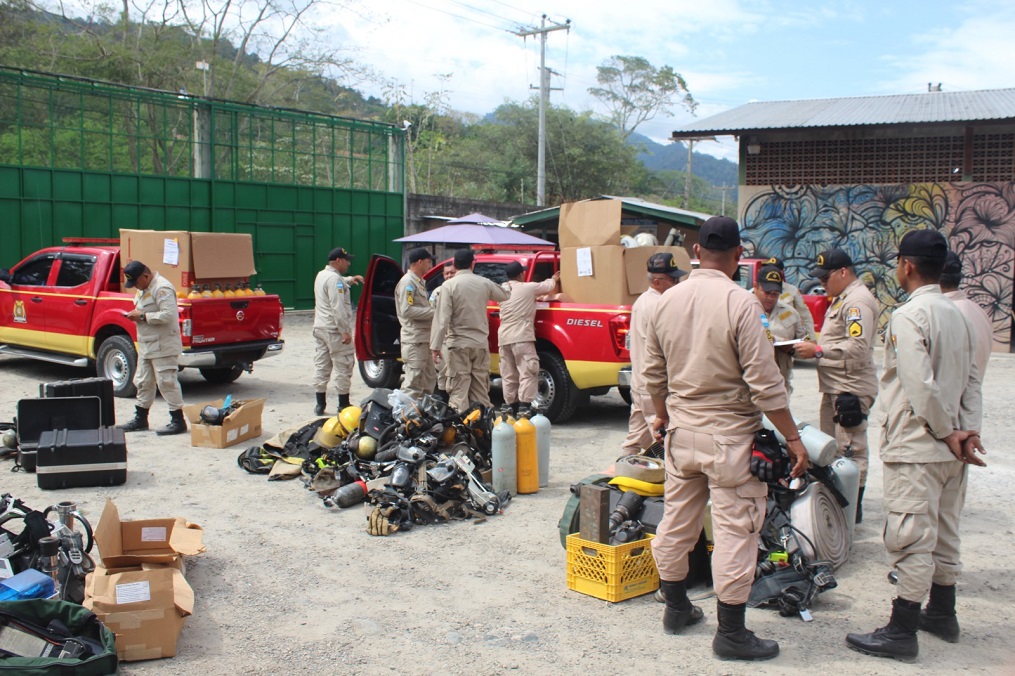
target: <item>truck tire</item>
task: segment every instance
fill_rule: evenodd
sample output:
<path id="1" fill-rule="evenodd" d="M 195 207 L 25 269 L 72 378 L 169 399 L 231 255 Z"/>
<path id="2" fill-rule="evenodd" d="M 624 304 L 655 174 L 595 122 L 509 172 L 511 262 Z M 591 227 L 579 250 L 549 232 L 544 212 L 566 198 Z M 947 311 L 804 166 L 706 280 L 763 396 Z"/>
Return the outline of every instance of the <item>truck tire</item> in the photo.
<path id="1" fill-rule="evenodd" d="M 402 364 L 396 360 L 368 360 L 359 362 L 358 367 L 361 377 L 365 384 L 372 388 L 382 388 L 395 389 L 399 386 L 402 373 Z"/>
<path id="2" fill-rule="evenodd" d="M 133 342 L 126 335 L 112 335 L 102 342 L 97 350 L 95 366 L 97 376 L 107 378 L 113 382 L 114 396 L 118 397 L 127 398 L 135 396 L 137 391 L 133 381 L 137 366 L 137 355 Z"/>
<path id="3" fill-rule="evenodd" d="M 569 419 L 574 413 L 578 404 L 582 399 L 581 394 L 572 382 L 563 359 L 558 353 L 541 350 L 538 354 L 540 362 L 540 370 L 538 376 L 537 402 L 547 418 L 553 423 L 563 422 Z"/>
<path id="4" fill-rule="evenodd" d="M 199 370 L 203 378 L 209 382 L 219 384 L 226 384 L 231 383 L 238 379 L 244 370 L 242 366 L 236 365 L 229 367 L 207 368 L 200 368 Z"/>

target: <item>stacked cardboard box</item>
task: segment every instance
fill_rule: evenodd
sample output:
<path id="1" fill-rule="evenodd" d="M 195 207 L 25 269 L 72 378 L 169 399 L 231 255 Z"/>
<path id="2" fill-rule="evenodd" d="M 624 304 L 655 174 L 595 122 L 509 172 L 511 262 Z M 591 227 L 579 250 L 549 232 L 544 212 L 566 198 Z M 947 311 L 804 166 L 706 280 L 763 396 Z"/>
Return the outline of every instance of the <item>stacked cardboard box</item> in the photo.
<path id="1" fill-rule="evenodd" d="M 559 235 L 561 251 L 561 288 L 565 294 L 578 303 L 613 305 L 630 305 L 648 286 L 646 267 L 648 258 L 655 253 L 666 252 L 672 253 L 681 269 L 690 272 L 690 257 L 683 247 L 648 246 L 628 248 L 621 246 L 622 224 L 622 201 L 610 199 L 597 199 L 561 205 Z"/>
<path id="2" fill-rule="evenodd" d="M 120 246 L 121 270 L 129 262 L 137 259 L 170 281 L 179 290 L 188 290 L 195 284 L 219 284 L 224 288 L 227 283 L 231 286 L 247 281 L 251 275 L 256 274 L 251 235 L 239 233 L 219 233 L 176 231 L 124 230 L 120 230 Z"/>
<path id="3" fill-rule="evenodd" d="M 116 648 L 120 660 L 129 661 L 153 659 L 175 656 L 177 639 L 187 616 L 193 614 L 194 593 L 184 577 L 185 567 L 183 558 L 204 552 L 202 527 L 179 518 L 121 521 L 117 507 L 108 499 L 94 535 L 102 562 L 86 579 L 84 606 L 92 611 L 116 636 Z"/>

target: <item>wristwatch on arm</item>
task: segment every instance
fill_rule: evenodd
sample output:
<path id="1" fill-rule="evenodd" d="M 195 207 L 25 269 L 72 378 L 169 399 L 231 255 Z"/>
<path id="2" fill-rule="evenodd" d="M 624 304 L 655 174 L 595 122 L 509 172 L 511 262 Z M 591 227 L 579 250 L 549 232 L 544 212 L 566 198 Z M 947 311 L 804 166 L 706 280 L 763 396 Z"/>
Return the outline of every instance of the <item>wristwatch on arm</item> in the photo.
<path id="1" fill-rule="evenodd" d="M 820 359 L 824 357 L 824 353 L 823 348 L 819 345 L 817 345 L 815 349 L 814 355 L 815 359 Z"/>

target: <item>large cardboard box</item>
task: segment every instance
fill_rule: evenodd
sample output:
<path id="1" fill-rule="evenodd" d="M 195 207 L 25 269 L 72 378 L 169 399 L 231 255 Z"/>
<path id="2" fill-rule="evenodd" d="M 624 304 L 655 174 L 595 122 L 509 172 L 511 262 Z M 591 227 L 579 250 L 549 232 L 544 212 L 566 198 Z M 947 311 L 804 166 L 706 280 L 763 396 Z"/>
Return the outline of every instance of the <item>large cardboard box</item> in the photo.
<path id="1" fill-rule="evenodd" d="M 594 247 L 613 245 L 620 245 L 621 229 L 622 201 L 614 199 L 594 199 L 561 205 L 558 230 L 560 248 Z"/>
<path id="2" fill-rule="evenodd" d="M 682 270 L 690 272 L 690 257 L 682 247 L 644 247 L 626 248 L 619 245 L 580 247 L 561 250 L 561 290 L 577 303 L 612 305 L 631 305 L 637 297 L 648 288 L 646 267 L 648 258 L 655 253 L 668 252 L 673 254 Z"/>
<path id="3" fill-rule="evenodd" d="M 93 612 L 101 622 L 114 632 L 118 657 L 124 661 L 148 660 L 175 656 L 177 640 L 182 630 L 186 617 L 192 614 L 194 607 L 194 593 L 177 564 L 143 564 L 138 566 L 119 568 L 96 567 L 95 571 L 87 576 L 83 606 Z"/>
<path id="4" fill-rule="evenodd" d="M 242 233 L 216 233 L 175 231 L 127 230 L 120 230 L 121 269 L 132 260 L 142 261 L 150 268 L 169 280 L 178 290 L 188 288 L 197 283 L 206 284 L 233 284 L 246 280 L 252 275 L 256 274 L 251 235 Z"/>
<path id="5" fill-rule="evenodd" d="M 223 399 L 185 406 L 183 410 L 190 423 L 192 446 L 215 448 L 225 448 L 262 435 L 261 420 L 265 399 L 261 399 L 238 402 L 239 406 L 224 420 L 222 425 L 208 425 L 201 422 L 200 413 L 205 406 L 220 408 L 225 404 Z"/>
<path id="6" fill-rule="evenodd" d="M 202 528 L 181 518 L 168 518 L 121 521 L 116 504 L 108 499 L 94 533 L 95 541 L 104 566 L 108 569 L 149 564 L 173 564 L 181 555 L 196 555 L 204 551 Z"/>

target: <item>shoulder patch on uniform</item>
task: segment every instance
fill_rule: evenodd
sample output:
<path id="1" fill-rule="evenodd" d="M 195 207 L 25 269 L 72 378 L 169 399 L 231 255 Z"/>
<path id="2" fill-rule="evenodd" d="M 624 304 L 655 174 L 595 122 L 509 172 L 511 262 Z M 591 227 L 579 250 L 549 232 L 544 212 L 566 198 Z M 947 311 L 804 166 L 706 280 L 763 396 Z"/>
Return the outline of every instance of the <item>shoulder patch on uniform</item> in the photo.
<path id="1" fill-rule="evenodd" d="M 849 336 L 856 338 L 861 337 L 863 333 L 863 328 L 861 323 L 854 321 L 848 324 L 847 328 L 847 332 Z"/>
<path id="2" fill-rule="evenodd" d="M 790 310 L 786 310 L 777 317 L 781 320 L 784 320 L 789 319 L 792 313 Z"/>
<path id="3" fill-rule="evenodd" d="M 158 289 L 155 293 L 157 299 L 163 299 L 175 295 L 169 288 L 163 287 Z"/>
<path id="4" fill-rule="evenodd" d="M 846 318 L 846 322 L 858 322 L 862 320 L 861 309 L 858 307 L 851 307 L 847 309 Z"/>
<path id="5" fill-rule="evenodd" d="M 406 293 L 407 304 L 411 306 L 414 305 L 414 300 L 413 293 L 411 288 L 410 286 Z"/>
<path id="6" fill-rule="evenodd" d="M 413 285 L 412 283 L 408 283 L 406 287 L 407 292 L 411 293 L 412 292 L 415 290 Z"/>

